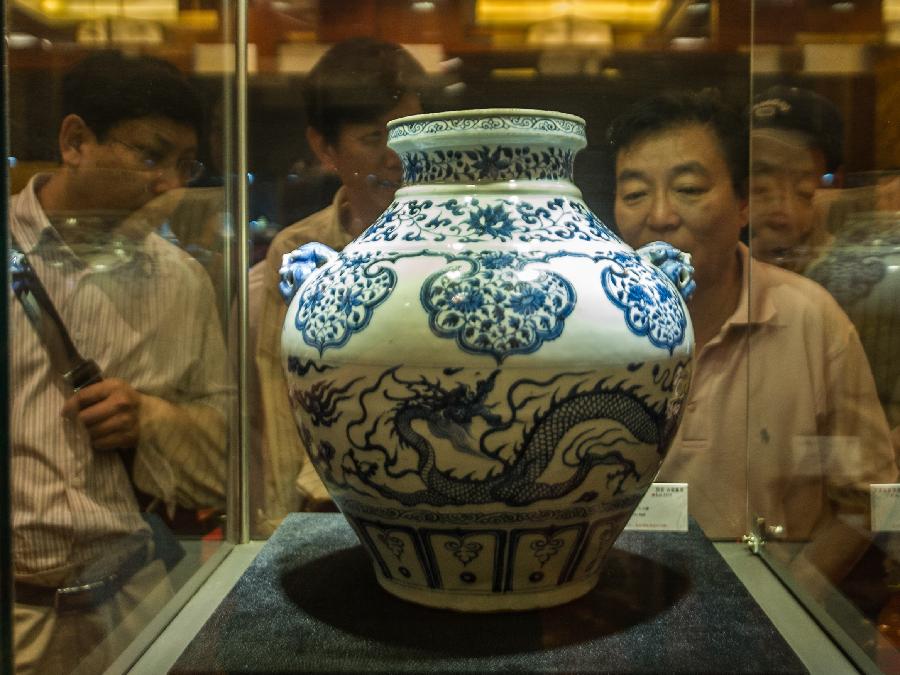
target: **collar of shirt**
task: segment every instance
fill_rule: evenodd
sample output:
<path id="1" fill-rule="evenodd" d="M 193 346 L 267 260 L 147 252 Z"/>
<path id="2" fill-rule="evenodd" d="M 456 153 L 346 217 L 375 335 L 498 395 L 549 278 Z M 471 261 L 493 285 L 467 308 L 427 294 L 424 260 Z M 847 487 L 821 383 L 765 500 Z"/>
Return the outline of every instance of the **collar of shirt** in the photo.
<path id="1" fill-rule="evenodd" d="M 37 197 L 37 191 L 50 179 L 50 174 L 38 174 L 31 179 L 25 188 L 11 199 L 12 218 L 10 218 L 10 227 L 16 243 L 24 255 L 29 255 L 36 251 L 45 239 L 54 239 L 62 243 L 61 239 L 50 223 Z"/>
<path id="2" fill-rule="evenodd" d="M 767 325 L 783 325 L 781 319 L 778 315 L 777 309 L 766 289 L 770 282 L 767 265 L 752 259 L 747 246 L 739 242 L 737 252 L 741 267 L 742 282 L 738 305 L 733 313 L 723 326 L 720 335 L 732 328 Z"/>

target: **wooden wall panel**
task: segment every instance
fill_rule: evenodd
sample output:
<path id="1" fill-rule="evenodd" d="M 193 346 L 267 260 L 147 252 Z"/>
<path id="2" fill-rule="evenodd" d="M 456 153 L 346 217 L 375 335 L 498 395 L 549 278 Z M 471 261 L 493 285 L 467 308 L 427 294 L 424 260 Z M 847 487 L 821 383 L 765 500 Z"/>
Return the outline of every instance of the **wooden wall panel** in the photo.
<path id="1" fill-rule="evenodd" d="M 416 11 L 409 0 L 348 0 L 340 2 L 321 2 L 320 7 L 318 34 L 320 42 L 335 42 L 352 37 L 369 36 L 400 43 L 439 43 L 447 45 L 455 45 L 463 41 L 471 10 L 470 3 L 463 0 L 433 0 L 431 11 Z"/>
<path id="2" fill-rule="evenodd" d="M 900 51 L 892 50 L 881 55 L 875 68 L 875 76 L 877 84 L 877 92 L 875 116 L 875 127 L 877 135 L 876 152 L 876 169 L 900 169 Z"/>

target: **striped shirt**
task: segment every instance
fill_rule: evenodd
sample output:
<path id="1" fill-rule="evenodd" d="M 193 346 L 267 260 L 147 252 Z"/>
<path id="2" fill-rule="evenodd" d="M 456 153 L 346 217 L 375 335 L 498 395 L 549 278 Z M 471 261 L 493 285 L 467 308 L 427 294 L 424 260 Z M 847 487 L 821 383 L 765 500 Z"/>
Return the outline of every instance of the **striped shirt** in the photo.
<path id="1" fill-rule="evenodd" d="M 121 378 L 144 395 L 139 413 L 140 439 L 135 459 L 134 480 L 138 487 L 170 504 L 192 507 L 217 505 L 224 501 L 226 428 L 225 415 L 234 392 L 228 378 L 224 343 L 212 286 L 199 265 L 176 247 L 152 233 L 118 256 L 119 264 L 89 264 L 64 243 L 41 208 L 36 191 L 49 177 L 37 176 L 10 202 L 10 230 L 51 298 L 81 355 L 98 363 L 105 377 Z M 93 450 L 86 430 L 80 422 L 59 416 L 72 391 L 51 363 L 48 351 L 27 318 L 20 302 L 10 292 L 11 424 L 11 497 L 15 578 L 55 586 L 115 539 L 144 527 L 120 454 Z M 111 251 L 102 262 L 118 259 Z"/>

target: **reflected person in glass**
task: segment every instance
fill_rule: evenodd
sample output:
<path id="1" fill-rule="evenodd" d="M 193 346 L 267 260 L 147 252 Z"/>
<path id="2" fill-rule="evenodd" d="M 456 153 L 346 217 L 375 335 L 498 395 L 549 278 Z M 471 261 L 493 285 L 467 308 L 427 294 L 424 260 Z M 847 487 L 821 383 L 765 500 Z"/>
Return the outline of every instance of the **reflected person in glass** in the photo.
<path id="1" fill-rule="evenodd" d="M 12 257 L 15 296 L 10 302 L 12 532 L 15 587 L 15 653 L 17 673 L 102 672 L 157 613 L 172 592 L 165 570 L 184 555 L 173 536 L 166 547 L 158 546 L 137 496 L 167 513 L 179 506 L 193 509 L 221 505 L 224 499 L 225 412 L 228 402 L 224 346 L 210 281 L 195 261 L 152 231 L 159 224 L 156 200 L 197 174 L 197 145 L 203 122 L 202 100 L 181 73 L 166 61 L 103 51 L 84 58 L 63 77 L 58 145 L 62 166 L 53 173 L 36 175 L 10 202 L 9 231 L 17 254 Z M 62 346 L 63 333 L 48 316 L 54 307 L 78 354 Z M 32 303 L 36 277 L 50 300 Z"/>
<path id="2" fill-rule="evenodd" d="M 799 272 L 826 287 L 856 325 L 871 366 L 882 405 L 888 418 L 896 448 L 900 456 L 900 360 L 897 356 L 897 329 L 900 324 L 900 309 L 896 300 L 900 277 L 895 264 L 900 248 L 900 221 L 895 194 L 900 178 L 886 174 L 878 184 L 846 188 L 843 160 L 843 123 L 837 107 L 823 96 L 802 88 L 779 86 L 762 93 L 751 108 L 751 252 L 754 257 Z"/>
<path id="3" fill-rule="evenodd" d="M 895 481 L 897 474 L 886 423 L 856 331 L 833 299 L 820 286 L 800 276 L 751 259 L 739 236 L 748 219 L 747 179 L 748 134 L 740 112 L 726 105 L 715 91 L 661 95 L 638 103 L 615 120 L 607 132 L 615 167 L 615 221 L 625 241 L 635 248 L 659 239 L 693 255 L 697 290 L 688 304 L 697 340 L 694 379 L 682 423 L 657 480 L 689 483 L 689 511 L 710 539 L 737 540 L 761 525 L 767 538 L 780 538 L 798 545 L 781 549 L 795 573 L 813 581 L 817 593 L 845 575 L 869 543 L 865 514 L 869 483 Z"/>
<path id="4" fill-rule="evenodd" d="M 308 144 L 326 171 L 336 173 L 342 183 L 330 206 L 284 229 L 273 240 L 265 259 L 250 270 L 250 348 L 255 357 L 255 382 L 250 385 L 257 398 L 251 410 L 253 465 L 263 481 L 254 481 L 264 493 L 252 495 L 254 523 L 257 534 L 269 535 L 289 511 L 335 508 L 303 449 L 293 418 L 281 362 L 280 336 L 287 310 L 278 290 L 282 257 L 301 245 L 316 240 L 338 251 L 363 232 L 389 206 L 403 176 L 399 157 L 387 147 L 387 121 L 422 112 L 420 99 L 425 82 L 425 71 L 412 55 L 397 45 L 368 38 L 357 38 L 334 45 L 320 58 L 307 77 L 304 93 Z"/>
<path id="5" fill-rule="evenodd" d="M 843 124 L 837 108 L 822 96 L 801 88 L 780 86 L 771 88 L 759 96 L 751 108 L 751 249 L 754 257 L 802 274 L 809 264 L 829 246 L 831 237 L 825 226 L 824 214 L 816 210 L 816 196 L 822 189 L 839 188 L 843 181 Z"/>

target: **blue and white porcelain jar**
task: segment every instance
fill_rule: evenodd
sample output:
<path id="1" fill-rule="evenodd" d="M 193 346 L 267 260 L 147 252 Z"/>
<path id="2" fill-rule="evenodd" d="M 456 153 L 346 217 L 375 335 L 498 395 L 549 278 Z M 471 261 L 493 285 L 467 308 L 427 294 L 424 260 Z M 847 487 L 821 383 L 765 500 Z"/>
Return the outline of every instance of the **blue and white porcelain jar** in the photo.
<path id="1" fill-rule="evenodd" d="M 312 244 L 286 256 L 282 287 L 290 305 L 283 333 L 283 359 L 297 426 L 321 478 L 373 559 L 378 582 L 392 594 L 421 604 L 467 611 L 521 610 L 560 604 L 586 593 L 595 585 L 603 558 L 656 475 L 678 423 L 692 368 L 693 332 L 682 296 L 692 285 L 688 258 L 661 244 L 635 253 L 588 210 L 572 180 L 573 157 L 586 143 L 583 119 L 555 112 L 497 109 L 447 112 L 403 118 L 389 124 L 389 145 L 402 159 L 405 183 L 386 212 L 339 255 Z"/>

